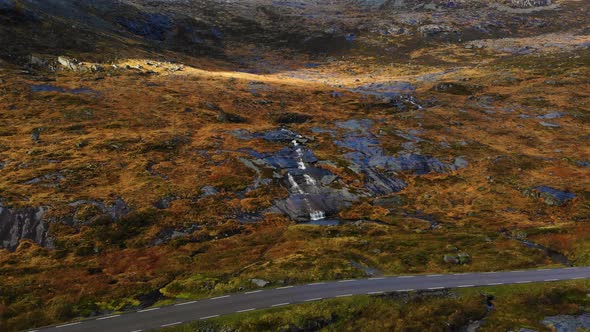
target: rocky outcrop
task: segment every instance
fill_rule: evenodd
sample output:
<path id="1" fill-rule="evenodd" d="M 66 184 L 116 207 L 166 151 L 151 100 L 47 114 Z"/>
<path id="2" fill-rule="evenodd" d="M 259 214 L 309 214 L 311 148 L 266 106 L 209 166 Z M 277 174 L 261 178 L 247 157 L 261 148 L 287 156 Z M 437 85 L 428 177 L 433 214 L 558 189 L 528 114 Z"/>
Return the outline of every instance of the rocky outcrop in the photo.
<path id="1" fill-rule="evenodd" d="M 546 204 L 552 206 L 562 206 L 566 204 L 570 201 L 576 198 L 576 195 L 570 192 L 564 191 L 559 190 L 551 187 L 545 186 L 538 186 L 524 191 L 525 195 L 540 199 Z"/>
<path id="2" fill-rule="evenodd" d="M 388 156 L 381 146 L 377 136 L 368 131 L 373 126 L 373 122 L 369 120 L 351 120 L 335 123 L 338 127 L 350 131 L 340 140 L 336 141 L 336 145 L 351 150 L 343 156 L 353 164 L 348 167 L 357 173 L 364 175 L 366 188 L 374 195 L 384 195 L 399 192 L 408 185 L 401 179 L 393 175 L 399 172 L 411 172 L 417 175 L 432 173 L 443 173 L 460 169 L 467 166 L 467 161 L 461 157 L 456 158 L 452 164 L 447 164 L 434 157 L 420 155 L 413 153 L 402 153 L 396 156 Z"/>
<path id="3" fill-rule="evenodd" d="M 53 247 L 53 240 L 48 235 L 48 224 L 45 220 L 45 215 L 48 209 L 44 207 L 10 208 L 3 206 L 0 202 L 0 248 L 12 250 L 17 248 L 21 239 L 29 239 L 45 247 Z"/>

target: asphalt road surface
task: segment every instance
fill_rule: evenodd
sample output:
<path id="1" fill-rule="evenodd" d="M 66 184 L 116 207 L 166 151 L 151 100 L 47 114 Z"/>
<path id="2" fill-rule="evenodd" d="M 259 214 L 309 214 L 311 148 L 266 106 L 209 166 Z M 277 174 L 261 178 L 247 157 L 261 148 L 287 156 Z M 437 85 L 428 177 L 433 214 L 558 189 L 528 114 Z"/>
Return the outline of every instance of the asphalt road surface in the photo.
<path id="1" fill-rule="evenodd" d="M 362 294 L 378 294 L 386 292 L 406 292 L 416 290 L 431 290 L 447 288 L 461 288 L 510 284 L 522 284 L 536 282 L 549 282 L 590 278 L 590 267 L 574 267 L 558 269 L 545 269 L 499 272 L 447 274 L 415 275 L 344 280 L 313 283 L 303 285 L 264 289 L 232 294 L 203 300 L 185 302 L 163 307 L 157 307 L 89 319 L 60 325 L 41 328 L 31 331 L 44 331 L 67 332 L 77 331 L 92 332 L 135 332 L 152 330 L 198 320 L 204 320 L 225 315 L 287 305 Z"/>

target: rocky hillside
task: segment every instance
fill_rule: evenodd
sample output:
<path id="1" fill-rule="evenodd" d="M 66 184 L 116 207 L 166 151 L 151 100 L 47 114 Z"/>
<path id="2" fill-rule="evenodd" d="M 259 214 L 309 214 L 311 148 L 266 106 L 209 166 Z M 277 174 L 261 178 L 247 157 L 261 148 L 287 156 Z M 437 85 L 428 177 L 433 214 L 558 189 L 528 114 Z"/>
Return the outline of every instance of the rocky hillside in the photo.
<path id="1" fill-rule="evenodd" d="M 322 280 L 386 274 L 462 272 L 588 264 L 590 205 L 590 38 L 589 1 L 364 1 L 360 0 L 274 1 L 130 1 L 0 0 L 0 274 L 0 324 L 8 330 L 19 330 L 84 317 L 236 291 Z M 573 312 L 584 303 L 586 284 L 576 283 L 562 289 L 532 289 L 519 298 L 499 296 L 500 309 L 488 312 L 480 297 L 446 293 L 427 298 L 370 300 L 355 309 L 370 322 L 377 320 L 365 308 L 375 305 L 398 318 L 388 320 L 423 330 L 443 330 L 441 323 L 404 313 L 406 305 L 437 310 L 458 305 L 465 314 L 453 321 L 460 330 L 472 320 L 480 322 L 483 330 L 495 331 L 485 320 L 508 329 L 543 327 L 536 312 L 525 311 L 518 318 L 505 314 L 541 298 L 545 317 Z M 319 321 L 337 330 L 350 303 L 316 308 L 327 315 Z"/>

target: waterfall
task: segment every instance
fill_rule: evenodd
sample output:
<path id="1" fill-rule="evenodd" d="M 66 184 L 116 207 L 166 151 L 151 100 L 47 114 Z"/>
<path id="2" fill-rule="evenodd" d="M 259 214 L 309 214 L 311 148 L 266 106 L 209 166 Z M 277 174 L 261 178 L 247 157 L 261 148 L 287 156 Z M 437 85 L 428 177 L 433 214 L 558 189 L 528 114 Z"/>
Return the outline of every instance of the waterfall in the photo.
<path id="1" fill-rule="evenodd" d="M 312 178 L 312 177 L 307 174 L 304 174 L 304 177 L 306 181 L 306 184 L 315 186 L 316 184 L 316 180 Z"/>
<path id="2" fill-rule="evenodd" d="M 288 178 L 289 182 L 291 185 L 292 189 L 299 193 L 300 194 L 304 194 L 304 192 L 301 188 L 297 183 L 293 177 L 289 172 L 288 174 Z"/>
<path id="3" fill-rule="evenodd" d="M 311 211 L 310 214 L 310 218 L 313 222 L 314 221 L 325 219 L 325 213 L 322 211 Z"/>
<path id="4" fill-rule="evenodd" d="M 292 191 L 297 193 L 303 195 L 302 199 L 309 214 L 310 221 L 315 221 L 325 219 L 325 212 L 320 210 L 316 210 L 312 208 L 312 204 L 307 196 L 310 193 L 306 193 L 297 182 L 291 173 L 287 173 L 287 177 Z M 292 140 L 291 143 L 296 148 L 295 150 L 298 159 L 297 164 L 299 170 L 307 170 L 303 157 L 304 154 L 297 140 Z M 315 187 L 317 186 L 317 181 L 313 177 L 308 174 L 303 174 L 303 176 L 307 185 Z"/>

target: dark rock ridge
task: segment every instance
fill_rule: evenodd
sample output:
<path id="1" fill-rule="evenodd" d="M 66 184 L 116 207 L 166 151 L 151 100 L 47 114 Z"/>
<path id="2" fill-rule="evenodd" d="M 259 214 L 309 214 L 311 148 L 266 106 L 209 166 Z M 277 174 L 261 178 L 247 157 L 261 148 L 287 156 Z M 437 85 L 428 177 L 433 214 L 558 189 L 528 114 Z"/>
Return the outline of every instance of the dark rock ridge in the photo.
<path id="1" fill-rule="evenodd" d="M 13 250 L 17 248 L 21 240 L 28 239 L 33 241 L 41 246 L 49 248 L 54 248 L 54 240 L 48 233 L 49 225 L 54 222 L 60 222 L 73 225 L 78 224 L 88 223 L 101 216 L 108 216 L 114 220 L 118 220 L 129 214 L 132 210 L 121 198 L 117 198 L 112 205 L 108 205 L 103 202 L 87 200 L 81 200 L 68 204 L 72 209 L 72 213 L 66 216 L 59 218 L 50 218 L 46 216 L 51 207 L 34 207 L 12 208 L 6 207 L 0 203 L 0 248 L 4 248 L 9 250 Z"/>
<path id="2" fill-rule="evenodd" d="M 0 248 L 4 248 L 12 250 L 16 249 L 21 239 L 29 239 L 43 246 L 53 248 L 53 240 L 48 235 L 48 225 L 43 221 L 48 208 L 43 207 L 7 208 L 0 203 Z"/>

